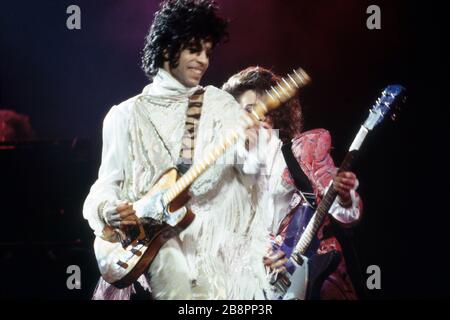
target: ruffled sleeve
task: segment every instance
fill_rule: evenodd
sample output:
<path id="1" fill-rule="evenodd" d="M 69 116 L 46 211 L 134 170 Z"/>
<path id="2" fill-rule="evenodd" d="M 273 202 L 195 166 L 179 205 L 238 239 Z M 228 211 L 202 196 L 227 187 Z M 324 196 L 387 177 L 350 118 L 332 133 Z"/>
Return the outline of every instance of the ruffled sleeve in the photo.
<path id="1" fill-rule="evenodd" d="M 94 231 L 95 235 L 102 236 L 105 225 L 102 214 L 102 210 L 107 206 L 111 204 L 115 204 L 121 197 L 121 184 L 124 179 L 124 164 L 127 142 L 127 114 L 114 105 L 106 116 L 103 123 L 103 130 L 102 137 L 103 141 L 101 163 L 97 179 L 92 186 L 83 206 L 83 217 L 88 220 L 90 226 Z"/>

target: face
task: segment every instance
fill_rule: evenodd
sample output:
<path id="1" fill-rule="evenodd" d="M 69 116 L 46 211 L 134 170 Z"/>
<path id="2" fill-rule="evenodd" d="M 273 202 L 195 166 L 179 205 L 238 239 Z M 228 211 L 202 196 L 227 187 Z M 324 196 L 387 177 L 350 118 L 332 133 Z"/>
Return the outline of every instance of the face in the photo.
<path id="1" fill-rule="evenodd" d="M 257 102 L 261 99 L 261 95 L 254 90 L 247 90 L 240 96 L 239 96 L 237 100 L 239 103 L 247 112 L 251 112 L 252 108 L 254 108 L 255 107 Z M 262 123 L 261 123 L 263 127 L 268 128 L 271 126 L 270 121 L 271 120 L 266 117 Z"/>
<path id="2" fill-rule="evenodd" d="M 181 51 L 177 68 L 170 68 L 169 60 L 164 62 L 163 68 L 182 84 L 187 87 L 196 87 L 200 82 L 209 65 L 209 60 L 212 50 L 212 42 L 202 40 L 200 46 L 195 46 L 195 44 L 189 45 Z"/>

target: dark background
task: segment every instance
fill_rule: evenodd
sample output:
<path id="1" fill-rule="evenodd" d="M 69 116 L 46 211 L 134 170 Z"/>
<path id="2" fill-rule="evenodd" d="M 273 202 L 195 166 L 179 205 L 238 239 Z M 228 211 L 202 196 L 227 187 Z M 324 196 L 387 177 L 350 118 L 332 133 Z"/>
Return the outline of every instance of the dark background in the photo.
<path id="1" fill-rule="evenodd" d="M 220 0 L 220 14 L 230 19 L 230 42 L 216 49 L 203 83 L 219 86 L 232 74 L 249 65 L 262 65 L 282 75 L 301 65 L 312 78 L 312 84 L 301 92 L 306 129 L 324 127 L 332 132 L 335 162 L 340 162 L 370 107 L 387 84 L 400 83 L 408 89 L 408 104 L 396 123 L 385 123 L 366 140 L 361 157 L 355 167 L 365 207 L 363 221 L 355 228 L 355 242 L 363 274 L 368 266 L 374 264 L 381 267 L 381 290 L 368 292 L 366 298 L 372 299 L 448 297 L 447 289 L 449 285 L 447 256 L 448 210 L 447 198 L 448 162 L 446 155 L 448 53 L 443 47 L 449 36 L 445 29 L 445 10 L 428 2 L 333 0 L 304 1 L 268 0 Z M 93 237 L 81 211 L 83 201 L 96 175 L 100 160 L 102 119 L 111 106 L 139 93 L 148 82 L 140 68 L 140 54 L 145 36 L 159 1 L 66 0 L 18 1 L 2 1 L 0 13 L 0 64 L 1 68 L 0 109 L 13 109 L 28 116 L 42 143 L 20 146 L 13 150 L 0 150 L 0 210 L 1 214 L 0 251 L 2 275 L 0 297 L 89 298 L 99 276 L 91 244 Z M 66 267 L 72 264 L 80 265 L 82 273 L 82 290 L 68 290 L 66 286 Z M 66 9 L 71 3 L 81 7 L 81 30 L 68 30 Z M 367 30 L 367 6 L 375 4 L 381 7 L 381 30 Z"/>

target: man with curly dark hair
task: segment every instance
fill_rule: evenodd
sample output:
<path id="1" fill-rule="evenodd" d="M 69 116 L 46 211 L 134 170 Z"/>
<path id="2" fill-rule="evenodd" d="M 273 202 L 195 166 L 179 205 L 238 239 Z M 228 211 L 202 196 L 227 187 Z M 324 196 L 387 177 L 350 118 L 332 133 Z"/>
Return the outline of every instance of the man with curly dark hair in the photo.
<path id="1" fill-rule="evenodd" d="M 211 51 L 227 37 L 226 29 L 227 23 L 217 15 L 217 8 L 211 0 L 170 0 L 164 2 L 156 13 L 146 41 L 143 57 L 143 68 L 151 81 L 140 94 L 111 108 L 104 120 L 102 160 L 97 181 L 93 185 L 84 204 L 83 213 L 97 236 L 106 239 L 115 235 L 110 230 L 119 231 L 135 224 L 138 218 L 163 219 L 153 207 L 160 202 L 144 197 L 150 189 L 169 168 L 177 167 L 182 174 L 215 147 L 225 133 L 235 128 L 237 120 L 244 112 L 231 95 L 217 88 L 210 86 L 203 87 L 199 84 L 209 65 Z M 245 172 L 244 166 L 232 161 L 218 161 L 202 174 L 189 188 L 190 199 L 187 205 L 196 215 L 192 223 L 178 236 L 172 238 L 163 245 L 149 268 L 139 280 L 144 286 L 150 285 L 154 299 L 262 299 L 268 284 L 265 270 L 260 262 L 264 255 L 264 247 L 267 242 L 267 230 L 260 220 L 254 219 L 247 185 L 243 183 Z M 98 285 L 94 299 L 129 299 L 133 287 L 117 290 L 101 279 Z M 245 149 L 241 140 L 240 147 L 232 147 L 221 159 L 239 159 L 240 163 L 247 161 Z"/>
<path id="2" fill-rule="evenodd" d="M 216 8 L 214 3 L 210 1 L 167 1 L 155 15 L 154 21 L 146 38 L 145 46 L 143 51 L 142 64 L 143 69 L 147 76 L 152 80 L 160 68 L 167 62 L 170 69 L 174 70 L 178 67 L 180 55 L 183 49 L 188 49 L 192 52 L 199 52 L 203 44 L 208 43 L 208 50 L 211 50 L 222 41 L 227 39 L 228 35 L 226 31 L 227 26 L 227 22 L 216 15 Z M 188 86 L 196 85 L 193 83 L 182 83 Z"/>
<path id="3" fill-rule="evenodd" d="M 332 224 L 347 227 L 354 225 L 360 219 L 362 203 L 355 190 L 358 184 L 356 176 L 353 172 L 341 172 L 336 175 L 336 168 L 330 155 L 331 137 L 326 129 L 318 129 L 302 132 L 302 112 L 298 97 L 294 97 L 279 108 L 268 112 L 260 130 L 261 142 L 256 149 L 261 162 L 268 170 L 258 177 L 253 190 L 253 196 L 257 204 L 257 211 L 264 211 L 271 219 L 271 228 L 273 240 L 279 247 L 288 236 L 291 242 L 292 235 L 296 236 L 307 224 L 302 224 L 295 230 L 289 231 L 299 222 L 293 220 L 304 220 L 305 190 L 299 190 L 291 175 L 281 150 L 283 144 L 291 148 L 294 157 L 311 185 L 315 197 L 319 202 L 329 184 L 333 181 L 338 197 L 318 232 L 318 241 L 312 244 L 313 251 L 322 254 L 334 250 L 342 253 L 342 247 L 334 234 L 330 232 Z M 234 96 L 246 111 L 254 106 L 264 93 L 281 80 L 276 74 L 262 67 L 249 67 L 232 76 L 222 88 Z M 316 299 L 356 299 L 356 293 L 347 271 L 345 259 L 341 258 L 337 267 L 318 287 L 317 292 L 312 293 L 312 297 Z M 282 250 L 276 250 L 263 259 L 265 264 L 269 269 L 277 271 L 283 267 L 287 260 Z"/>

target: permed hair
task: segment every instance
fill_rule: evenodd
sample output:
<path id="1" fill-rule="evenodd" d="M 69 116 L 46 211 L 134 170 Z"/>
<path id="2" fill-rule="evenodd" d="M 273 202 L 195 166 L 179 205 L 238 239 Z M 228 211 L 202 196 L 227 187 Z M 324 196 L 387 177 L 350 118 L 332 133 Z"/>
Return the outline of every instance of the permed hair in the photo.
<path id="1" fill-rule="evenodd" d="M 235 99 L 239 99 L 242 94 L 248 90 L 255 90 L 257 94 L 262 95 L 274 85 L 282 79 L 271 71 L 262 67 L 249 67 L 232 76 L 221 88 L 231 94 Z M 280 139 L 284 142 L 288 142 L 296 136 L 301 133 L 303 124 L 302 121 L 302 112 L 298 97 L 295 96 L 288 101 L 282 106 L 269 112 L 266 117 L 271 123 L 273 128 L 279 130 Z"/>
<path id="2" fill-rule="evenodd" d="M 206 40 L 211 41 L 214 48 L 219 43 L 228 39 L 228 35 L 227 30 L 228 22 L 217 15 L 217 6 L 215 2 L 211 0 L 167 0 L 160 4 L 160 9 L 155 13 L 153 22 L 145 41 L 142 58 L 142 68 L 151 81 L 158 70 L 163 65 L 164 61 L 169 61 L 170 67 L 177 68 L 179 58 L 181 51 L 189 47 L 201 50 L 201 41 Z"/>

